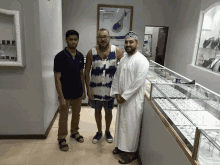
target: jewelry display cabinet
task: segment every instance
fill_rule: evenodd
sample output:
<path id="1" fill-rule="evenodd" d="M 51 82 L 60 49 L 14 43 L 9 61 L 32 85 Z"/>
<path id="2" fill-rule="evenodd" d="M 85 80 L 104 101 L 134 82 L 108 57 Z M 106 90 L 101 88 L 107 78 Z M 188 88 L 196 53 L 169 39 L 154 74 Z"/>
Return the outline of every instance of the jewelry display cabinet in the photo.
<path id="1" fill-rule="evenodd" d="M 146 89 L 143 115 L 139 150 L 141 162 L 144 164 L 150 164 L 154 165 L 159 164 L 174 164 L 185 165 L 189 164 L 198 165 L 220 165 L 220 95 L 185 77 L 169 69 L 158 64 L 153 61 L 149 61 L 149 69 L 146 84 L 147 88 Z M 158 161 L 152 161 L 152 158 Z"/>
<path id="2" fill-rule="evenodd" d="M 151 84 L 156 83 L 187 83 L 191 82 L 191 80 L 186 78 L 183 76 L 169 69 L 158 64 L 151 60 L 149 62 L 149 68 L 147 77 L 146 82 L 146 86 L 147 86 L 146 90 L 146 94 L 148 97 L 148 98 L 150 97 L 151 89 Z"/>
<path id="3" fill-rule="evenodd" d="M 12 10 L 0 9 L 0 30 L 1 34 L 0 41 L 0 66 L 15 66 L 24 67 L 24 60 L 22 55 L 21 36 L 20 20 L 19 11 Z"/>

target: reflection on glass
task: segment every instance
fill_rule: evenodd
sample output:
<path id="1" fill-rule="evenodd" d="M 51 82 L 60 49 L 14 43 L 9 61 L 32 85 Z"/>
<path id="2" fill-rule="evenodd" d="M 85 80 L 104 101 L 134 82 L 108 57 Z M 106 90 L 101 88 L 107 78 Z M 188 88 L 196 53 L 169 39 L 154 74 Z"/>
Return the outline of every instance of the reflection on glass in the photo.
<path id="1" fill-rule="evenodd" d="M 206 138 L 202 133 L 201 136 L 199 150 L 199 161 L 201 164 L 208 165 L 216 165 L 220 164 L 220 151 L 216 148 L 217 147 L 213 145 L 210 140 Z"/>

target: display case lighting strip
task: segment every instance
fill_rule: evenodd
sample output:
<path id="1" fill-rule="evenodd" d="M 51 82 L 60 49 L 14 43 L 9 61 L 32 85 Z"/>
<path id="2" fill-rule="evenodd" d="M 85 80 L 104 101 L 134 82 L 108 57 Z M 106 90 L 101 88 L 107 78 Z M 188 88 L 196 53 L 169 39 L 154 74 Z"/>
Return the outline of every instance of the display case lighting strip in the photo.
<path id="1" fill-rule="evenodd" d="M 177 109 L 191 122 L 196 128 L 197 126 L 186 114 L 182 112 L 183 111 L 179 109 L 179 107 L 174 104 L 172 100 L 171 102 L 171 99 L 166 96 L 154 83 L 153 85 L 154 87 L 160 91 L 158 92 L 162 92 L 160 93 L 165 96 L 174 106 L 175 108 L 176 106 L 176 110 Z"/>

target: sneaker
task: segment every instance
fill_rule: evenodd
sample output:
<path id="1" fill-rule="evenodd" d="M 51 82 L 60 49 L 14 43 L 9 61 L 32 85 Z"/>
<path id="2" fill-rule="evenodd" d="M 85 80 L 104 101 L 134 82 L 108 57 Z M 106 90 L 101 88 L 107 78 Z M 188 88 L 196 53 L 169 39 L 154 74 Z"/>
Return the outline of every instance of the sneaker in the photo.
<path id="1" fill-rule="evenodd" d="M 95 136 L 93 137 L 93 141 L 91 141 L 95 144 L 101 139 L 102 135 L 102 133 L 97 132 Z"/>
<path id="2" fill-rule="evenodd" d="M 112 137 L 110 132 L 106 132 L 106 139 L 108 143 L 112 143 L 113 141 L 113 137 Z"/>

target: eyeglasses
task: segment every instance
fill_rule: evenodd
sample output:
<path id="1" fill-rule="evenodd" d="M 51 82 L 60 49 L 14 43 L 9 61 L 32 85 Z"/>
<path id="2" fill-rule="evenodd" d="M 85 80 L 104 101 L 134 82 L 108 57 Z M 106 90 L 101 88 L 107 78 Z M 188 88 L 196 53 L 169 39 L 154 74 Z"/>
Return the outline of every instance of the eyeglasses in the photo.
<path id="1" fill-rule="evenodd" d="M 105 39 L 109 38 L 109 36 L 98 36 L 97 39 Z"/>

